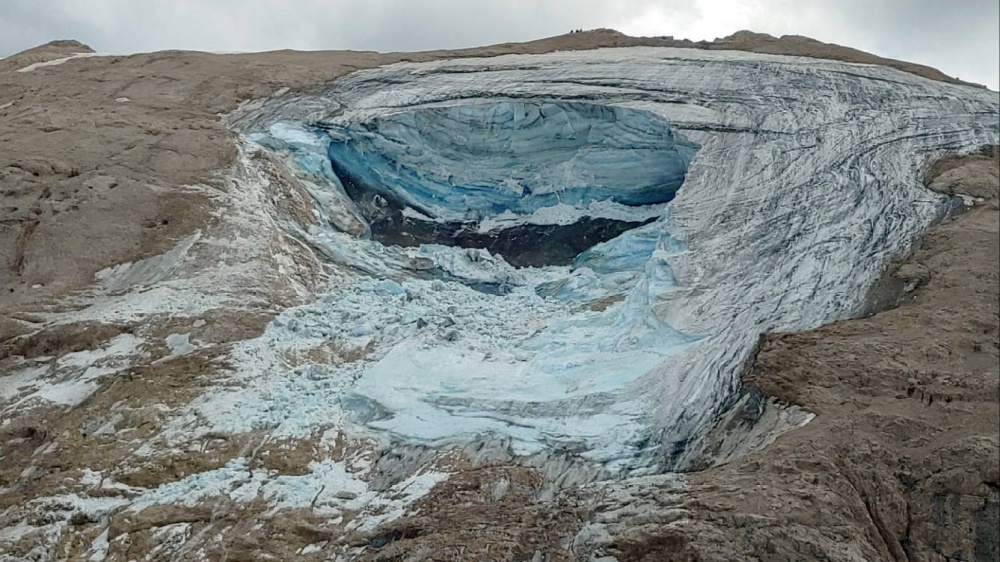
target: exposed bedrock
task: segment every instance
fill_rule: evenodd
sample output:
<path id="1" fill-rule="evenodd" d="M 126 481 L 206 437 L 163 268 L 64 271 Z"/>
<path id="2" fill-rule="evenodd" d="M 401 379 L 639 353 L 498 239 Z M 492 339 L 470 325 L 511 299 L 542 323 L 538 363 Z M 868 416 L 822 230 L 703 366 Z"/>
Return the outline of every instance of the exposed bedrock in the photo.
<path id="1" fill-rule="evenodd" d="M 378 242 L 389 245 L 410 246 L 419 246 L 423 244 L 438 244 L 468 248 L 482 248 L 493 254 L 503 256 L 507 262 L 516 267 L 555 265 L 568 265 L 582 252 L 602 242 L 615 238 L 625 231 L 653 221 L 632 222 L 603 218 L 581 217 L 570 225 L 548 224 L 525 224 L 481 233 L 476 222 L 452 222 L 440 223 L 407 216 L 397 207 L 388 205 L 368 217 L 373 237 Z"/>
<path id="2" fill-rule="evenodd" d="M 314 94 L 287 94 L 247 104 L 228 118 L 231 127 L 280 156 L 315 198 L 321 226 L 309 231 L 310 241 L 344 272 L 318 302 L 284 312 L 263 336 L 264 345 L 277 349 L 308 337 L 367 352 L 363 361 L 323 367 L 325 385 L 276 368 L 267 371 L 276 384 L 298 389 L 282 403 L 237 419 L 226 414 L 224 400 L 207 400 L 201 410 L 223 431 L 266 426 L 293 436 L 332 425 L 431 446 L 459 446 L 478 440 L 502 440 L 519 456 L 574 455 L 614 473 L 689 468 L 727 460 L 769 443 L 776 435 L 810 418 L 741 390 L 738 375 L 764 332 L 806 330 L 863 312 L 865 294 L 890 260 L 906 253 L 926 228 L 953 208 L 954 199 L 928 191 L 921 182 L 926 164 L 943 153 L 966 153 L 999 138 L 997 93 L 933 81 L 881 67 L 745 53 L 640 48 L 398 64 L 348 75 Z M 710 429 L 728 428 L 723 440 L 705 441 Z"/>

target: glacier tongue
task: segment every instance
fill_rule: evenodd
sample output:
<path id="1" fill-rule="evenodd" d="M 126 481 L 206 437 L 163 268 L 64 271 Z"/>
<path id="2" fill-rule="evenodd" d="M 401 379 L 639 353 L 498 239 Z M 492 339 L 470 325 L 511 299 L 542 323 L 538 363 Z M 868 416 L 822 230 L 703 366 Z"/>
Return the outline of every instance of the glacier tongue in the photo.
<path id="1" fill-rule="evenodd" d="M 312 190 L 326 226 L 309 234 L 339 270 L 317 302 L 284 312 L 260 339 L 246 342 L 234 357 L 247 388 L 207 397 L 197 406 L 216 428 L 234 430 L 267 427 L 292 436 L 330 427 L 447 447 L 486 437 L 510 440 L 514 453 L 569 452 L 616 470 L 685 467 L 700 455 L 700 441 L 736 393 L 738 372 L 762 332 L 805 329 L 854 315 L 888 259 L 905 253 L 924 229 L 948 209 L 947 198 L 928 192 L 919 181 L 926 161 L 945 152 L 965 152 L 999 140 L 997 93 L 928 80 L 883 67 L 735 52 L 634 48 L 399 64 L 349 75 L 316 95 L 284 95 L 248 105 L 228 118 L 233 128 L 284 157 Z M 542 232 L 517 228 L 569 228 L 590 217 L 621 221 L 634 229 L 587 241 L 569 265 L 517 268 L 489 252 L 427 244 L 412 249 L 383 244 L 367 236 L 380 211 L 395 206 L 399 225 L 449 223 L 502 237 Z M 321 346 L 340 349 L 340 359 L 288 369 L 281 354 Z M 540 235 L 521 244 L 546 249 Z"/>

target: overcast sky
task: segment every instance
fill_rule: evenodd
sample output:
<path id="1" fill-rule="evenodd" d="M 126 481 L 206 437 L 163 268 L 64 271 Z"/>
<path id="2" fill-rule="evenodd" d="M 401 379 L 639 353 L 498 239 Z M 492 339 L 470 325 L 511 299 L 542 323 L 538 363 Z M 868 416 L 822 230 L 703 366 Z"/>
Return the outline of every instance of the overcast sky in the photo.
<path id="1" fill-rule="evenodd" d="M 55 39 L 78 39 L 100 52 L 128 53 L 167 49 L 190 49 L 214 51 L 255 51 L 287 48 L 404 51 L 460 47 L 542 38 L 580 28 L 611 27 L 632 35 L 668 35 L 696 40 L 714 39 L 744 28 L 775 35 L 797 34 L 854 47 L 888 57 L 926 64 L 963 79 L 1000 89 L 1000 1 L 996 0 L 0 0 L 0 57 Z"/>

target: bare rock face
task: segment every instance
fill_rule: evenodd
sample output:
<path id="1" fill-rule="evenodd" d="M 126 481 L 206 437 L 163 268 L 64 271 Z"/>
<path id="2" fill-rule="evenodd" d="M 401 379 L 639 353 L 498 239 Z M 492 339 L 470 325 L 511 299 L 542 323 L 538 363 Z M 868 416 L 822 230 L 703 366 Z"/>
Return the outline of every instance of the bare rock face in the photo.
<path id="1" fill-rule="evenodd" d="M 935 80 L 958 81 L 933 68 L 898 60 L 888 59 L 847 47 L 822 42 L 808 37 L 793 35 L 786 35 L 779 38 L 769 35 L 743 30 L 709 44 L 708 48 L 744 50 L 762 53 L 794 55 L 861 63 L 883 65 L 909 72 Z"/>
<path id="2" fill-rule="evenodd" d="M 44 44 L 22 52 L 12 55 L 15 57 L 23 55 L 27 53 L 47 51 L 50 52 L 55 52 L 63 54 L 86 53 L 91 53 L 95 52 L 92 48 L 85 44 L 75 40 L 67 39 L 61 40 L 54 40 Z"/>
<path id="3" fill-rule="evenodd" d="M 998 163 L 997 140 L 995 96 L 930 69 L 804 38 L 741 32 L 713 43 L 631 36 L 597 29 L 522 44 L 411 54 L 277 52 L 243 55 L 176 52 L 102 57 L 76 41 L 56 41 L 0 60 L 0 561 L 27 560 L 620 560 L 994 560 L 1000 557 L 1000 456 Z M 865 279 L 881 279 L 867 295 L 843 295 L 835 322 L 809 331 L 764 334 L 749 359 L 729 353 L 730 381 L 711 416 L 684 415 L 705 431 L 699 441 L 656 452 L 675 425 L 635 446 L 646 452 L 645 475 L 616 474 L 615 462 L 595 462 L 586 439 L 566 444 L 551 436 L 578 434 L 615 442 L 590 424 L 614 403 L 608 389 L 560 402 L 560 413 L 583 412 L 547 435 L 540 452 L 519 450 L 528 420 L 553 418 L 537 387 L 498 406 L 497 394 L 453 397 L 454 383 L 433 389 L 436 409 L 457 414 L 455 424 L 482 423 L 477 407 L 508 427 L 456 445 L 379 429 L 411 412 L 397 402 L 444 365 L 433 365 L 386 392 L 370 374 L 398 338 L 431 335 L 484 361 L 498 359 L 471 344 L 469 326 L 534 335 L 565 309 L 597 319 L 653 296 L 653 282 L 617 276 L 608 294 L 561 279 L 503 308 L 477 307 L 516 285 L 525 272 L 475 249 L 444 265 L 423 254 L 370 243 L 371 222 L 388 208 L 374 195 L 363 213 L 318 179 L 310 153 L 262 144 L 264 132 L 301 149 L 317 139 L 275 130 L 261 116 L 293 114 L 327 132 L 336 120 L 470 89 L 470 95 L 530 96 L 549 87 L 544 65 L 552 65 L 578 99 L 595 89 L 643 112 L 668 101 L 674 126 L 735 168 L 731 181 L 704 200 L 725 212 L 697 214 L 701 200 L 680 195 L 669 218 L 691 229 L 701 223 L 726 223 L 734 241 L 751 218 L 777 213 L 774 250 L 809 240 L 789 234 L 796 210 L 823 194 L 809 194 L 807 177 L 777 198 L 738 198 L 749 169 L 773 174 L 803 166 L 825 141 L 775 112 L 756 124 L 713 128 L 739 98 L 736 87 L 721 98 L 660 88 L 663 75 L 630 68 L 632 89 L 571 74 L 580 59 L 614 68 L 615 53 L 573 53 L 524 59 L 487 57 L 640 46 L 765 54 L 671 53 L 695 66 L 747 59 L 820 76 L 843 61 L 891 66 L 865 71 L 935 95 L 923 114 L 949 114 L 947 132 L 905 141 L 911 160 L 878 146 L 824 175 L 824 187 L 855 165 L 859 202 L 884 193 L 893 212 L 870 220 L 870 232 L 917 234 L 937 216 L 918 244 L 891 241 L 911 253 L 892 262 L 861 255 Z M 689 255 L 699 251 L 636 237 L 627 243 L 677 266 L 676 278 L 695 286 L 711 272 Z M 751 151 L 757 138 L 784 139 L 803 151 Z M 470 241 L 481 235 L 485 205 L 474 226 L 464 215 L 452 220 Z M 604 242 L 579 269 L 599 269 L 614 261 Z M 401 96 L 378 80 L 385 78 L 429 81 Z M 956 125 L 955 98 L 986 108 Z M 716 176 L 695 157 L 691 187 Z M 614 349 L 632 350 L 644 332 L 630 330 Z M 677 321 L 677 307 L 662 305 L 649 319 Z M 707 312 L 715 304 L 707 291 L 687 291 Z M 576 134 L 577 122 L 557 126 L 562 142 Z M 400 209 L 394 219 L 427 222 L 428 217 Z M 572 306 L 556 303 L 559 293 L 586 297 Z M 827 142 L 848 129 L 824 122 Z M 830 252 L 806 253 L 820 269 Z M 664 459 L 689 472 L 663 474 Z M 652 214 L 627 223 L 655 227 Z M 545 193 L 527 181 L 510 189 Z M 396 281 L 401 270 L 418 280 L 412 285 Z M 663 273 L 646 263 L 636 276 Z M 642 387 L 635 399 L 653 396 L 654 387 Z M 858 90 L 830 86 L 829 96 Z M 517 232 L 537 234 L 538 220 Z M 788 166 L 759 166 L 767 157 Z"/>

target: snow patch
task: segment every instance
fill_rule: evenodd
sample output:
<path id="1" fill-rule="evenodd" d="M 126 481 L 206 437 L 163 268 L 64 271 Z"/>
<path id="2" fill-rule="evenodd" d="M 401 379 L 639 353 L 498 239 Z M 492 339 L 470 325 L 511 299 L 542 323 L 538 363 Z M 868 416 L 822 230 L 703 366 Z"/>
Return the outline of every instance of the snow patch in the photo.
<path id="1" fill-rule="evenodd" d="M 110 528 L 108 527 L 103 530 L 101 534 L 96 537 L 92 543 L 90 550 L 89 562 L 103 562 L 107 557 L 109 546 L 109 534 Z"/>
<path id="2" fill-rule="evenodd" d="M 47 361 L 41 364 L 28 365 L 0 379 L 0 399 L 7 403 L 1 410 L 5 413 L 41 401 L 67 406 L 77 405 L 90 396 L 99 385 L 99 378 L 117 373 L 131 366 L 138 355 L 138 346 L 142 341 L 132 334 L 124 333 L 114 337 L 103 346 L 94 350 L 67 353 L 53 362 Z"/>
<path id="3" fill-rule="evenodd" d="M 66 57 L 40 62 L 34 63 L 16 70 L 22 73 L 27 72 L 31 72 L 39 68 L 53 66 L 61 65 L 71 60 L 79 58 L 87 58 L 101 56 L 110 56 L 112 55 L 97 53 L 75 53 Z"/>
<path id="4" fill-rule="evenodd" d="M 447 479 L 448 474 L 439 472 L 426 472 L 415 474 L 384 492 L 372 490 L 364 479 L 366 474 L 364 462 L 336 461 L 328 460 L 310 463 L 310 472 L 296 476 L 282 475 L 262 469 L 249 470 L 246 458 L 238 458 L 230 461 L 222 468 L 189 476 L 179 481 L 165 484 L 141 494 L 127 507 L 129 511 L 137 512 L 154 505 L 184 505 L 190 507 L 214 497 L 226 497 L 239 502 L 248 502 L 262 497 L 270 503 L 273 512 L 284 508 L 310 508 L 327 517 L 339 517 L 346 511 L 359 513 L 348 528 L 367 531 L 403 515 L 407 506 L 429 493 L 433 486 Z"/>

